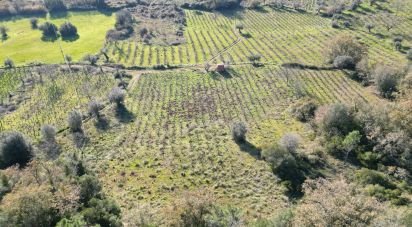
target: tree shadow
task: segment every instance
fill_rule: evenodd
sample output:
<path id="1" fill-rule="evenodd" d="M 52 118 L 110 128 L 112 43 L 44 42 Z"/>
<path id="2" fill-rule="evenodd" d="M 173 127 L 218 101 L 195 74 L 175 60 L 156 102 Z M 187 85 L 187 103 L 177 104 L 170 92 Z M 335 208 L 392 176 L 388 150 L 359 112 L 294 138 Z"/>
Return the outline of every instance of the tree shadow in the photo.
<path id="1" fill-rule="evenodd" d="M 116 107 L 115 114 L 116 118 L 122 123 L 126 123 L 133 122 L 135 118 L 134 114 L 127 109 L 124 105 L 120 105 Z"/>
<path id="2" fill-rule="evenodd" d="M 44 36 L 44 34 L 41 38 L 42 41 L 47 42 L 54 42 L 60 37 L 58 36 Z"/>
<path id="3" fill-rule="evenodd" d="M 261 149 L 257 147 L 251 143 L 247 141 L 243 141 L 245 142 L 237 142 L 237 144 L 241 150 L 242 151 L 247 153 L 259 160 L 261 159 Z"/>
<path id="4" fill-rule="evenodd" d="M 86 136 L 83 131 L 79 131 L 77 132 L 73 132 L 72 136 L 73 142 L 76 147 L 77 148 L 81 148 L 86 146 L 89 141 L 89 140 Z"/>
<path id="5" fill-rule="evenodd" d="M 110 124 L 110 120 L 105 117 L 106 116 L 102 116 L 100 117 L 99 117 L 97 121 L 94 122 L 95 127 L 99 130 L 103 131 L 107 131 L 109 128 Z"/>
<path id="6" fill-rule="evenodd" d="M 256 11 L 262 13 L 268 13 L 269 12 L 265 7 L 261 6 L 258 6 L 253 9 Z"/>
<path id="7" fill-rule="evenodd" d="M 4 42 L 7 40 L 8 40 L 9 36 L 7 35 L 5 36 L 1 36 L 1 41 Z"/>
<path id="8" fill-rule="evenodd" d="M 248 32 L 246 33 L 240 33 L 242 37 L 246 38 L 247 39 L 252 38 L 252 35 Z"/>
<path id="9" fill-rule="evenodd" d="M 68 37 L 62 37 L 62 40 L 66 42 L 73 42 L 79 39 L 80 37 L 77 33 L 76 35 Z"/>

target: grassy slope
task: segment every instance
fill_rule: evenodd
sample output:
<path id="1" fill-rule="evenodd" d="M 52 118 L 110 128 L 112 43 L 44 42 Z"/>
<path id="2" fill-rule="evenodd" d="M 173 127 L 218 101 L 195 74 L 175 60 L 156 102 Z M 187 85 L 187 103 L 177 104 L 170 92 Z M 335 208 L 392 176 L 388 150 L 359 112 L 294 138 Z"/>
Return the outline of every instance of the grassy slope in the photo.
<path id="1" fill-rule="evenodd" d="M 63 58 L 59 48 L 58 41 L 52 42 L 46 42 L 41 40 L 42 35 L 40 30 L 32 30 L 30 26 L 29 18 L 19 19 L 13 21 L 4 21 L 0 22 L 9 28 L 9 37 L 6 41 L 0 42 L 0 60 L 3 61 L 7 56 L 14 60 L 16 64 L 26 64 L 34 60 L 49 63 L 59 63 L 63 62 Z M 69 12 L 65 17 L 51 18 L 49 20 L 59 26 L 65 21 L 69 21 L 75 25 L 78 29 L 79 39 L 73 42 L 65 41 L 60 42 L 65 53 L 71 55 L 76 61 L 81 59 L 86 53 L 97 53 L 104 44 L 106 31 L 112 27 L 114 23 L 114 17 L 97 12 Z M 46 18 L 39 18 L 39 24 L 44 22 Z"/>
<path id="2" fill-rule="evenodd" d="M 297 99 L 294 88 L 296 84 L 300 84 L 304 92 L 325 104 L 339 101 L 351 104 L 356 98 L 366 101 L 376 100 L 367 91 L 338 71 L 320 71 L 300 70 L 290 73 L 288 81 L 280 69 L 275 66 L 256 68 L 249 66 L 236 67 L 227 75 L 204 74 L 196 71 L 164 72 L 143 74 L 138 81 L 131 82 L 126 103 L 131 118 L 117 116 L 112 107 L 106 106 L 103 112 L 110 126 L 106 129 L 98 129 L 92 119 L 84 123 L 84 130 L 88 138 L 87 146 L 77 151 L 83 153 L 88 164 L 96 170 L 106 187 L 107 192 L 121 204 L 124 211 L 142 205 L 150 205 L 155 208 L 161 208 L 173 201 L 183 191 L 207 188 L 213 191 L 219 201 L 243 208 L 248 217 L 267 216 L 273 215 L 277 210 L 288 206 L 281 187 L 267 164 L 253 155 L 257 150 L 275 141 L 287 132 L 298 132 L 309 144 L 313 136 L 311 131 L 307 126 L 295 121 L 289 114 L 288 109 Z M 116 83 L 110 74 L 90 76 L 81 73 L 73 77 L 68 74 L 51 73 L 56 77 L 45 79 L 42 85 L 38 84 L 25 95 L 31 98 L 21 104 L 17 110 L 1 120 L 2 129 L 17 129 L 34 139 L 39 137 L 39 129 L 42 124 L 48 123 L 64 128 L 68 112 L 75 108 L 86 114 L 87 102 L 93 98 L 105 101 L 109 91 Z M 245 121 L 249 127 L 248 142 L 247 146 L 239 146 L 231 140 L 230 125 L 236 121 Z M 73 150 L 72 139 L 67 130 L 59 134 L 58 140 L 66 149 Z M 56 97 L 54 90 L 60 91 Z"/>
<path id="3" fill-rule="evenodd" d="M 323 49 L 330 38 L 340 33 L 348 33 L 356 37 L 368 46 L 371 64 L 383 61 L 391 63 L 405 63 L 406 59 L 403 54 L 395 52 L 390 36 L 383 31 L 381 26 L 377 26 L 376 31 L 386 35 L 386 39 L 379 39 L 373 34 L 368 34 L 362 26 L 356 26 L 351 29 L 335 29 L 331 27 L 331 19 L 318 16 L 311 13 L 299 13 L 292 10 L 275 10 L 265 7 L 262 11 L 248 10 L 234 12 L 226 11 L 222 13 L 217 12 L 213 13 L 186 10 L 187 24 L 185 35 L 187 43 L 179 46 L 151 46 L 130 41 L 113 43 L 108 43 L 108 48 L 112 56 L 113 61 L 128 65 L 152 66 L 158 64 L 184 65 L 189 64 L 203 64 L 208 61 L 215 63 L 226 61 L 236 64 L 249 61 L 248 56 L 257 53 L 262 54 L 262 62 L 278 64 L 288 62 L 298 62 L 308 64 L 323 65 L 324 61 L 322 54 Z M 410 21 L 406 21 L 401 27 L 393 30 L 395 34 L 404 31 L 410 31 Z M 242 32 L 243 38 L 234 27 L 237 22 L 243 23 L 245 28 Z M 404 41 L 407 46 L 408 41 Z"/>

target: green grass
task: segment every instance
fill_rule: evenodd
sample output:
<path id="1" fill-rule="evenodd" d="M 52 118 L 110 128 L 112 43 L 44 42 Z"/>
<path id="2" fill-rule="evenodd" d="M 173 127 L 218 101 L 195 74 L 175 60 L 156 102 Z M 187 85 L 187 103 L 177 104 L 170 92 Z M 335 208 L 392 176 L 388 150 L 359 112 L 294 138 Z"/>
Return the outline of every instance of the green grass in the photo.
<path id="1" fill-rule="evenodd" d="M 98 52 L 104 44 L 106 31 L 114 26 L 114 16 L 107 15 L 93 11 L 90 12 L 70 12 L 65 16 L 57 18 L 49 18 L 49 20 L 59 26 L 66 21 L 73 23 L 78 28 L 79 39 L 72 42 L 59 40 L 52 42 L 42 41 L 42 35 L 41 31 L 31 29 L 29 18 L 17 19 L 13 21 L 0 21 L 0 23 L 6 26 L 9 30 L 8 35 L 8 39 L 4 41 L 0 41 L 0 60 L 2 61 L 9 56 L 18 65 L 26 64 L 30 62 L 37 61 L 48 63 L 60 63 L 64 61 L 59 46 L 60 42 L 65 54 L 71 55 L 74 61 L 80 60 L 85 54 Z M 43 18 L 39 18 L 39 25 L 47 19 Z"/>
<path id="2" fill-rule="evenodd" d="M 291 117 L 288 108 L 298 100 L 295 85 L 300 84 L 304 93 L 324 104 L 336 102 L 351 103 L 358 98 L 367 102 L 375 100 L 366 90 L 339 71 L 325 71 L 295 70 L 286 77 L 281 68 L 274 66 L 255 68 L 251 66 L 236 66 L 225 76 L 217 74 L 185 70 L 143 74 L 137 81 L 133 80 L 129 87 L 126 102 L 127 109 L 132 117 L 125 121 L 118 117 L 111 105 L 106 105 L 103 114 L 108 121 L 109 128 L 102 130 L 97 128 L 94 120 L 85 120 L 84 130 L 88 140 L 87 145 L 80 150 L 88 165 L 96 171 L 105 186 L 107 193 L 119 203 L 125 212 L 139 204 L 149 204 L 156 209 L 163 208 L 175 199 L 176 195 L 186 190 L 211 189 L 220 202 L 243 208 L 248 217 L 268 216 L 287 206 L 282 187 L 272 173 L 268 164 L 252 155 L 256 150 L 274 142 L 287 132 L 298 132 L 305 140 L 311 140 L 312 132 Z M 37 82 L 34 88 L 25 95 L 31 99 L 20 104 L 16 111 L 1 119 L 2 130 L 18 130 L 34 139 L 39 138 L 39 130 L 42 124 L 53 124 L 60 129 L 65 128 L 67 115 L 72 109 L 77 109 L 86 114 L 87 102 L 94 98 L 107 103 L 107 93 L 116 83 L 110 74 L 89 75 L 84 73 L 68 74 L 50 72 L 53 76 L 41 83 Z M 249 127 L 248 139 L 249 145 L 241 147 L 232 141 L 230 129 L 231 123 L 243 120 Z M 58 142 L 68 151 L 76 150 L 73 146 L 72 137 L 69 131 L 64 131 L 58 135 Z"/>
<path id="3" fill-rule="evenodd" d="M 395 51 L 390 36 L 377 25 L 376 32 L 381 32 L 386 35 L 386 39 L 379 39 L 373 34 L 368 34 L 363 26 L 356 26 L 351 29 L 335 29 L 331 27 L 331 18 L 326 18 L 310 13 L 300 13 L 289 10 L 274 10 L 266 7 L 264 12 L 253 10 L 214 12 L 201 12 L 190 10 L 185 11 L 188 26 L 184 33 L 186 43 L 177 47 L 167 46 L 147 45 L 141 42 L 130 41 L 110 42 L 106 45 L 111 54 L 112 61 L 129 66 L 134 65 L 149 67 L 158 64 L 185 65 L 197 64 L 202 65 L 209 61 L 212 65 L 225 61 L 234 64 L 249 62 L 248 57 L 252 54 L 259 53 L 262 57 L 261 62 L 273 64 L 279 64 L 293 62 L 315 65 L 324 65 L 325 63 L 322 53 L 326 44 L 332 37 L 341 33 L 348 33 L 355 37 L 369 48 L 369 57 L 371 65 L 380 62 L 384 62 L 396 64 L 401 63 L 406 63 L 406 57 L 402 54 Z M 393 30 L 394 34 L 403 31 L 409 31 L 410 22 L 407 21 L 398 28 Z M 241 35 L 235 28 L 235 24 L 239 22 L 243 23 L 245 27 Z M 171 58 L 163 58 L 164 51 Z M 409 45 L 408 40 L 404 40 L 405 47 Z M 162 50 L 158 58 L 157 50 Z"/>

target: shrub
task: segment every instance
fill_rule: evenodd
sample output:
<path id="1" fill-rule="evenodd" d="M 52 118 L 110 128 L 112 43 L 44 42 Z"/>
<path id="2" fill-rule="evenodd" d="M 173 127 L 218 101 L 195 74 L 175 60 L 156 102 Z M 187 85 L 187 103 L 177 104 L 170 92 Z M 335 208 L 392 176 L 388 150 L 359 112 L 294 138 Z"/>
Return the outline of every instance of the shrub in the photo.
<path id="1" fill-rule="evenodd" d="M 116 13 L 116 21 L 115 26 L 117 30 L 125 29 L 130 29 L 132 26 L 133 21 L 133 17 L 131 13 L 127 10 L 122 10 Z"/>
<path id="2" fill-rule="evenodd" d="M 391 189 L 395 189 L 396 185 L 390 181 L 390 179 L 384 174 L 380 172 L 373 170 L 365 168 L 356 171 L 355 175 L 355 179 L 360 183 L 364 185 L 369 185 L 367 184 L 375 185 L 379 185 L 385 187 L 383 188 Z"/>
<path id="3" fill-rule="evenodd" d="M 79 180 L 80 188 L 80 201 L 85 204 L 86 204 L 93 198 L 100 198 L 101 194 L 101 190 L 102 188 L 97 178 L 93 176 L 85 174 L 86 175 L 81 176 Z"/>
<path id="4" fill-rule="evenodd" d="M 232 127 L 232 136 L 236 143 L 242 143 L 246 141 L 246 135 L 248 130 L 247 129 L 246 125 L 242 122 L 236 122 Z"/>
<path id="5" fill-rule="evenodd" d="M 6 39 L 8 36 L 7 31 L 8 31 L 7 27 L 3 26 L 5 25 L 0 25 L 0 32 L 2 39 Z"/>
<path id="6" fill-rule="evenodd" d="M 392 97 L 392 93 L 396 91 L 397 90 L 398 80 L 396 73 L 397 74 L 396 70 L 388 66 L 383 65 L 379 65 L 375 70 L 373 74 L 373 75 L 377 89 L 381 95 L 382 96 L 386 98 L 390 98 Z"/>
<path id="7" fill-rule="evenodd" d="M 351 131 L 354 127 L 353 117 L 352 116 L 349 110 L 345 105 L 341 104 L 334 104 L 329 107 L 326 113 L 321 120 L 321 127 L 323 131 L 327 136 L 340 135 L 345 135 Z"/>
<path id="8" fill-rule="evenodd" d="M 12 59 L 8 58 L 6 58 L 4 62 L 5 67 L 9 68 L 13 68 L 14 66 L 14 61 Z"/>
<path id="9" fill-rule="evenodd" d="M 306 100 L 296 104 L 296 105 L 292 107 L 292 115 L 300 121 L 304 122 L 308 121 L 314 117 L 316 109 L 318 108 L 318 106 L 314 101 L 310 100 Z"/>
<path id="10" fill-rule="evenodd" d="M 287 133 L 280 139 L 279 144 L 279 145 L 283 147 L 288 151 L 293 154 L 296 153 L 298 147 L 301 140 L 300 136 L 296 134 L 292 133 Z"/>
<path id="11" fill-rule="evenodd" d="M 33 149 L 30 143 L 21 133 L 17 132 L 8 132 L 1 135 L 0 146 L 0 168 L 3 169 L 11 166 L 17 164 L 21 166 L 25 166 L 29 162 L 33 156 Z"/>
<path id="12" fill-rule="evenodd" d="M 69 64 L 72 62 L 72 58 L 71 55 L 66 54 L 65 57 L 66 62 Z"/>
<path id="13" fill-rule="evenodd" d="M 343 25 L 347 28 L 351 27 L 351 25 L 352 25 L 350 21 L 345 21 L 344 20 Z"/>
<path id="14" fill-rule="evenodd" d="M 73 37 L 77 36 L 77 29 L 74 25 L 69 22 L 66 22 L 61 25 L 59 30 L 62 37 L 66 38 L 69 37 Z"/>
<path id="15" fill-rule="evenodd" d="M 45 24 L 40 25 L 39 29 L 42 31 L 44 37 L 57 37 L 58 33 L 58 29 L 56 25 L 52 23 L 48 22 L 43 23 Z"/>
<path id="16" fill-rule="evenodd" d="M 140 29 L 139 33 L 142 39 L 147 33 L 148 35 L 148 29 L 145 27 Z"/>
<path id="17" fill-rule="evenodd" d="M 407 52 L 407 59 L 412 60 L 412 49 L 409 49 Z"/>
<path id="18" fill-rule="evenodd" d="M 276 144 L 267 149 L 262 150 L 262 156 L 266 161 L 270 163 L 274 171 L 277 172 L 282 171 L 288 169 L 294 168 L 297 166 L 295 158 L 286 148 L 278 144 Z"/>
<path id="19" fill-rule="evenodd" d="M 334 20 L 331 22 L 332 29 L 333 28 L 339 28 L 339 24 L 338 21 Z"/>
<path id="20" fill-rule="evenodd" d="M 239 24 L 238 22 L 235 26 L 236 30 L 237 28 L 240 34 L 242 32 L 240 31 L 244 29 L 244 25 L 243 24 L 239 22 Z"/>
<path id="21" fill-rule="evenodd" d="M 40 187 L 37 185 L 29 189 L 25 188 L 21 191 L 14 192 L 14 195 L 7 198 L 5 198 L 9 201 L 1 201 L 6 202 L 10 205 L 2 209 L 0 216 L 0 226 L 53 226 L 60 219 L 60 215 L 56 207 L 55 200 L 51 192 L 44 189 L 46 187 Z M 2 220 L 1 216 L 5 214 L 6 218 Z"/>
<path id="22" fill-rule="evenodd" d="M 352 184 L 350 184 L 341 178 L 333 181 L 329 181 L 322 178 L 315 180 L 307 180 L 303 186 L 305 193 L 305 197 L 301 204 L 296 207 L 293 226 L 370 226 L 373 221 L 384 211 L 386 207 L 375 199 L 364 195 Z"/>
<path id="23" fill-rule="evenodd" d="M 120 107 L 124 105 L 125 95 L 126 95 L 125 91 L 119 88 L 115 88 L 113 89 L 112 89 L 108 96 L 109 100 L 111 103 L 115 103 L 118 107 Z"/>
<path id="24" fill-rule="evenodd" d="M 82 211 L 85 221 L 91 225 L 97 224 L 101 226 L 119 227 L 123 225 L 120 220 L 121 209 L 112 201 L 107 199 L 98 199 L 94 198 L 89 201 L 89 207 Z"/>
<path id="25" fill-rule="evenodd" d="M 38 27 L 38 19 L 36 18 L 31 18 L 30 20 L 30 24 L 32 29 L 37 29 Z"/>
<path id="26" fill-rule="evenodd" d="M 100 117 L 100 111 L 103 107 L 103 105 L 99 102 L 95 100 L 94 100 L 90 102 L 89 101 L 88 108 L 88 112 L 90 116 L 91 114 L 91 116 L 96 118 L 97 119 L 101 118 Z"/>
<path id="27" fill-rule="evenodd" d="M 354 70 L 356 66 L 356 65 L 353 58 L 350 56 L 337 56 L 334 61 L 333 63 L 334 67 L 341 69 L 345 69 Z"/>
<path id="28" fill-rule="evenodd" d="M 41 134 L 43 141 L 50 143 L 54 143 L 55 141 L 56 132 L 56 128 L 51 125 L 43 125 L 41 128 Z"/>
<path id="29" fill-rule="evenodd" d="M 69 113 L 68 120 L 68 125 L 72 132 L 81 132 L 82 130 L 82 117 L 81 113 L 75 110 L 73 110 L 73 111 Z"/>
<path id="30" fill-rule="evenodd" d="M 96 65 L 96 64 L 98 60 L 98 56 L 89 54 L 86 54 L 83 58 L 83 60 L 88 62 L 92 65 Z"/>
<path id="31" fill-rule="evenodd" d="M 367 23 L 365 26 L 365 27 L 368 31 L 370 34 L 371 30 L 375 27 L 375 25 L 371 23 Z"/>
<path id="32" fill-rule="evenodd" d="M 367 49 L 362 45 L 355 40 L 352 36 L 344 34 L 340 35 L 338 35 L 333 38 L 332 39 L 327 45 L 324 53 L 328 61 L 332 63 L 338 56 L 349 56 L 353 58 L 355 64 L 356 64 L 361 61 L 363 57 L 365 57 L 367 53 Z"/>

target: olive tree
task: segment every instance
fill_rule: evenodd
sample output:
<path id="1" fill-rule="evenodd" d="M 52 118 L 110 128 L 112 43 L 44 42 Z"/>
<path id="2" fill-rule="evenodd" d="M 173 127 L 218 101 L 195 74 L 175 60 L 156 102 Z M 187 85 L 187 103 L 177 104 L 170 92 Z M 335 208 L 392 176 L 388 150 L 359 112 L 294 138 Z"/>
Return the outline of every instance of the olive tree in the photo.
<path id="1" fill-rule="evenodd" d="M 388 66 L 384 65 L 380 65 L 374 70 L 373 75 L 377 89 L 381 95 L 382 96 L 386 98 L 390 98 L 395 91 L 397 90 L 398 82 L 397 71 L 394 69 Z"/>
<path id="2" fill-rule="evenodd" d="M 108 98 L 111 104 L 112 103 L 116 104 L 117 108 L 125 107 L 124 106 L 124 102 L 126 94 L 125 91 L 117 87 L 113 89 L 109 92 Z"/>
<path id="3" fill-rule="evenodd" d="M 68 125 L 72 132 L 81 132 L 82 130 L 82 114 L 79 112 L 75 110 L 73 110 L 73 111 L 69 113 L 68 120 Z"/>
<path id="4" fill-rule="evenodd" d="M 73 24 L 69 22 L 64 22 L 60 27 L 59 31 L 62 37 L 64 38 L 73 37 L 77 36 L 77 29 Z"/>
<path id="5" fill-rule="evenodd" d="M 237 28 L 240 34 L 242 32 L 240 31 L 244 29 L 244 25 L 243 24 L 239 22 L 239 24 L 238 22 L 235 26 L 236 30 Z"/>
<path id="6" fill-rule="evenodd" d="M 248 130 L 247 129 L 246 125 L 242 122 L 238 122 L 234 124 L 233 123 L 232 130 L 232 136 L 235 142 L 240 143 L 242 143 L 246 141 L 246 135 Z"/>
<path id="7" fill-rule="evenodd" d="M 36 18 L 31 18 L 30 20 L 30 24 L 32 29 L 37 29 L 38 27 L 38 19 Z"/>
<path id="8" fill-rule="evenodd" d="M 29 162 L 33 156 L 33 148 L 31 144 L 22 134 L 18 132 L 13 131 L 11 132 L 7 132 L 2 134 L 0 138 L 0 168 L 3 169 L 11 166 L 17 164 L 21 166 L 25 166 Z"/>
<path id="9" fill-rule="evenodd" d="M 329 62 L 333 63 L 338 56 L 348 56 L 352 58 L 353 58 L 354 64 L 356 64 L 361 61 L 363 57 L 367 56 L 367 49 L 361 44 L 357 41 L 351 36 L 346 34 L 342 34 L 336 36 L 331 39 L 325 48 L 324 54 L 326 58 Z"/>

